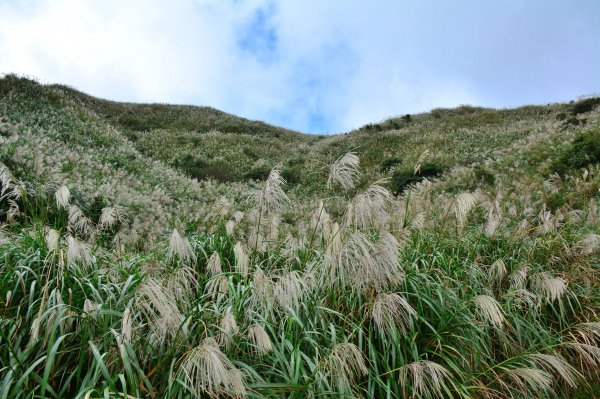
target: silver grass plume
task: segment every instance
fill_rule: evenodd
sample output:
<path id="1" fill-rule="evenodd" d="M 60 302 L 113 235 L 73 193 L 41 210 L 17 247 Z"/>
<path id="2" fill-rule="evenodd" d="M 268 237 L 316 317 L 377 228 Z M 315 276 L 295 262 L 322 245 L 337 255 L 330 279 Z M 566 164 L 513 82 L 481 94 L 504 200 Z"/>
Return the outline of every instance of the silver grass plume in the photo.
<path id="1" fill-rule="evenodd" d="M 510 370 L 507 371 L 507 376 L 515 383 L 516 387 L 524 393 L 527 393 L 529 389 L 538 394 L 539 394 L 545 391 L 550 391 L 553 381 L 552 377 L 548 372 L 534 368 L 523 367 Z"/>
<path id="2" fill-rule="evenodd" d="M 225 294 L 228 292 L 229 284 L 229 280 L 227 276 L 223 275 L 216 275 L 208 280 L 205 286 L 205 293 L 211 296 L 212 299 L 214 300 L 220 296 Z"/>
<path id="3" fill-rule="evenodd" d="M 400 382 L 400 386 L 411 386 L 414 397 L 446 398 L 444 388 L 451 381 L 452 374 L 446 368 L 439 364 L 432 361 L 420 360 L 408 364 L 400 368 L 399 372 Z"/>
<path id="4" fill-rule="evenodd" d="M 429 149 L 427 149 L 422 153 L 421 153 L 416 162 L 414 166 L 414 173 L 415 175 L 419 173 L 420 171 L 421 165 L 429 154 Z"/>
<path id="5" fill-rule="evenodd" d="M 91 266 L 95 261 L 90 248 L 89 245 L 78 240 L 72 236 L 68 236 L 67 241 L 67 257 L 69 264 L 79 263 L 84 266 Z"/>
<path id="6" fill-rule="evenodd" d="M 549 272 L 540 272 L 535 274 L 531 275 L 530 280 L 532 290 L 539 296 L 544 298 L 547 303 L 553 302 L 561 298 L 566 291 L 567 288 L 566 281 L 559 277 L 553 277 Z"/>
<path id="7" fill-rule="evenodd" d="M 220 326 L 219 343 L 223 344 L 226 347 L 228 347 L 233 337 L 238 334 L 239 330 L 235 317 L 232 312 L 231 308 L 227 308 L 225 313 L 220 322 Z"/>
<path id="8" fill-rule="evenodd" d="M 56 203 L 58 208 L 63 208 L 65 209 L 69 206 L 71 197 L 70 191 L 67 186 L 63 185 L 55 192 L 55 197 Z"/>
<path id="9" fill-rule="evenodd" d="M 501 327 L 505 320 L 504 314 L 500 306 L 496 300 L 492 297 L 488 295 L 478 295 L 474 297 L 474 302 L 476 306 L 476 310 L 481 319 L 491 324 L 496 326 Z"/>
<path id="10" fill-rule="evenodd" d="M 358 176 L 359 158 L 355 153 L 349 152 L 336 160 L 330 167 L 329 176 L 327 182 L 327 188 L 331 188 L 334 182 L 335 183 L 339 184 L 343 189 L 348 190 L 354 187 L 355 181 Z"/>
<path id="11" fill-rule="evenodd" d="M 256 323 L 249 327 L 248 332 L 248 340 L 253 346 L 254 350 L 257 354 L 261 355 L 266 354 L 272 351 L 272 344 L 270 339 L 267 333 L 261 325 Z"/>
<path id="12" fill-rule="evenodd" d="M 118 206 L 111 207 L 107 207 L 103 208 L 100 216 L 98 224 L 101 229 L 105 229 L 110 228 L 126 221 L 126 216 L 122 208 Z"/>
<path id="13" fill-rule="evenodd" d="M 235 221 L 233 220 L 228 220 L 225 225 L 226 234 L 230 236 L 232 236 L 234 232 L 235 226 Z"/>
<path id="14" fill-rule="evenodd" d="M 199 397 L 205 394 L 212 398 L 217 398 L 226 395 L 235 398 L 242 398 L 246 396 L 246 388 L 242 378 L 242 374 L 219 348 L 215 340 L 211 338 L 206 338 L 201 345 L 194 348 L 187 353 L 182 360 L 181 365 L 181 371 L 186 379 L 186 384 L 194 390 L 195 395 Z"/>
<path id="15" fill-rule="evenodd" d="M 253 198 L 256 208 L 263 212 L 272 212 L 280 210 L 283 206 L 289 202 L 289 198 L 282 189 L 286 182 L 281 175 L 279 168 L 273 168 L 270 173 L 262 188 L 251 191 L 249 195 Z"/>
<path id="16" fill-rule="evenodd" d="M 580 241 L 575 244 L 575 248 L 580 254 L 584 256 L 588 256 L 592 255 L 596 253 L 600 247 L 600 235 L 595 234 L 593 233 L 589 233 Z"/>
<path id="17" fill-rule="evenodd" d="M 476 204 L 476 200 L 475 196 L 471 193 L 465 192 L 455 196 L 452 203 L 453 211 L 455 215 L 459 229 L 462 230 L 466 224 L 467 218 L 469 212 Z"/>
<path id="18" fill-rule="evenodd" d="M 221 260 L 219 254 L 215 251 L 211 256 L 208 261 L 206 270 L 210 276 L 214 276 L 222 273 L 222 271 Z"/>
<path id="19" fill-rule="evenodd" d="M 252 286 L 252 295 L 250 301 L 250 307 L 254 310 L 262 309 L 265 312 L 270 312 L 275 301 L 274 284 L 270 277 L 266 275 L 260 267 L 257 267 L 253 273 Z"/>
<path id="20" fill-rule="evenodd" d="M 539 353 L 537 354 L 533 354 L 528 356 L 537 366 L 542 368 L 546 371 L 560 376 L 569 386 L 573 388 L 577 386 L 577 380 L 582 377 L 565 359 L 557 355 L 543 354 Z"/>
<path id="21" fill-rule="evenodd" d="M 500 285 L 507 273 L 506 265 L 502 259 L 498 259 L 489 267 L 488 272 L 488 276 L 494 285 Z"/>
<path id="22" fill-rule="evenodd" d="M 46 245 L 49 252 L 53 252 L 57 250 L 58 250 L 60 238 L 60 234 L 55 230 L 50 228 L 47 232 L 45 238 Z"/>
<path id="23" fill-rule="evenodd" d="M 182 237 L 176 229 L 174 229 L 170 238 L 168 251 L 167 258 L 169 261 L 173 261 L 176 255 L 182 263 L 188 265 L 192 263 L 196 260 L 196 256 L 187 238 Z"/>
<path id="24" fill-rule="evenodd" d="M 12 197 L 12 193 L 8 191 L 13 187 L 13 183 L 14 179 L 12 172 L 9 170 L 7 166 L 0 162 L 0 201 L 6 197 Z"/>
<path id="25" fill-rule="evenodd" d="M 413 320 L 418 314 L 406 300 L 396 293 L 385 294 L 387 293 L 380 293 L 376 297 L 372 306 L 371 316 L 378 330 L 388 335 L 393 335 L 394 331 L 398 331 L 402 334 L 406 334 L 412 327 Z"/>
<path id="26" fill-rule="evenodd" d="M 307 292 L 307 288 L 303 276 L 297 271 L 292 271 L 280 277 L 276 283 L 273 290 L 275 299 L 276 299 L 279 306 L 284 309 L 291 309 L 296 310 Z"/>
<path id="27" fill-rule="evenodd" d="M 233 252 L 234 250 L 235 262 L 235 271 L 245 277 L 249 274 L 249 258 L 243 244 L 238 241 L 234 247 Z"/>
<path id="28" fill-rule="evenodd" d="M 132 319 L 131 310 L 128 308 L 126 308 L 123 313 L 122 317 L 121 328 L 121 338 L 123 342 L 127 342 L 127 343 L 131 342 L 132 332 Z"/>
<path id="29" fill-rule="evenodd" d="M 384 181 L 380 181 L 371 185 L 363 192 L 356 195 L 349 204 L 346 213 L 347 224 L 355 226 L 362 229 L 366 229 L 370 227 L 382 227 L 389 217 L 387 208 L 391 201 L 392 197 L 391 193 L 380 184 Z"/>
<path id="30" fill-rule="evenodd" d="M 67 210 L 68 214 L 68 222 L 69 228 L 86 236 L 90 235 L 94 228 L 93 223 L 88 217 L 84 215 L 83 211 L 76 205 L 69 205 Z"/>
<path id="31" fill-rule="evenodd" d="M 365 364 L 364 357 L 356 345 L 349 343 L 341 343 L 335 345 L 328 357 L 325 359 L 323 367 L 326 375 L 334 389 L 339 393 L 352 393 L 352 384 L 361 377 L 367 375 L 368 371 Z"/>
<path id="32" fill-rule="evenodd" d="M 176 299 L 169 291 L 169 290 L 156 280 L 148 277 L 138 290 L 138 299 L 136 302 L 146 316 L 150 328 L 159 340 L 164 339 L 167 335 L 172 337 L 176 336 L 185 319 L 183 315 L 179 310 Z"/>

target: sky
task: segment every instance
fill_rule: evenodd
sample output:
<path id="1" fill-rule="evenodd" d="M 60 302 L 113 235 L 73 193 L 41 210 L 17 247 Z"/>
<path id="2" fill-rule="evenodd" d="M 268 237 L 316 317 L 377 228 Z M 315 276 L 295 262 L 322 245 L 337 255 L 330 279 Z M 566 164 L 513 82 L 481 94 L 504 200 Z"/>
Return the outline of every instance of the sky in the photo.
<path id="1" fill-rule="evenodd" d="M 395 0 L 280 0 L 180 0 L 171 1 L 137 0 L 0 0 L 0 73 L 16 73 L 37 78 L 41 83 L 64 83 L 92 95 L 117 101 L 189 104 L 211 106 L 233 114 L 309 133 L 340 133 L 394 116 L 465 104 L 502 107 L 565 101 L 600 92 L 600 0 L 407 1 Z"/>

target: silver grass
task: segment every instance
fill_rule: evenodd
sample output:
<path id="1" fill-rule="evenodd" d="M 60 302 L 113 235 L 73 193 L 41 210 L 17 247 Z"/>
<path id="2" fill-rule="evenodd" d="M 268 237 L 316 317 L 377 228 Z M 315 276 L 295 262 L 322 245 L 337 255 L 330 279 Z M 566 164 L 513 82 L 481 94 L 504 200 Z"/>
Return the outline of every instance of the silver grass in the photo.
<path id="1" fill-rule="evenodd" d="M 123 313 L 122 317 L 121 328 L 121 334 L 123 342 L 131 342 L 132 332 L 132 319 L 131 310 L 128 308 L 126 308 Z"/>
<path id="2" fill-rule="evenodd" d="M 372 306 L 371 316 L 376 325 L 377 329 L 391 336 L 396 330 L 405 335 L 411 329 L 413 321 L 416 317 L 417 313 L 407 301 L 399 295 L 395 293 L 385 294 L 387 293 L 380 293 L 376 297 Z"/>
<path id="3" fill-rule="evenodd" d="M 234 247 L 233 252 L 234 250 L 235 262 L 235 271 L 245 277 L 249 275 L 249 258 L 243 244 L 238 241 Z"/>
<path id="4" fill-rule="evenodd" d="M 250 301 L 250 307 L 255 310 L 260 308 L 267 312 L 271 310 L 275 301 L 274 284 L 270 277 L 266 275 L 261 268 L 257 267 L 253 273 L 252 290 L 252 295 Z"/>
<path id="5" fill-rule="evenodd" d="M 526 265 L 522 265 L 524 266 L 521 266 L 516 270 L 509 276 L 510 286 L 520 288 L 525 286 L 529 272 L 530 268 Z"/>
<path id="6" fill-rule="evenodd" d="M 9 199 L 8 202 L 9 206 L 9 210 L 6 213 L 7 222 L 11 223 L 15 221 L 15 219 L 19 217 L 21 214 L 19 207 L 16 201 Z"/>
<path id="7" fill-rule="evenodd" d="M 273 212 L 278 211 L 289 202 L 289 199 L 283 190 L 283 187 L 286 183 L 281 174 L 280 170 L 274 167 L 271 171 L 262 188 L 251 191 L 250 196 L 253 200 L 256 207 L 260 212 Z"/>
<path id="8" fill-rule="evenodd" d="M 359 158 L 355 153 L 349 152 L 337 159 L 330 167 L 329 176 L 327 182 L 327 188 L 331 188 L 334 183 L 339 184 L 343 189 L 348 190 L 354 187 L 355 181 L 358 176 Z"/>
<path id="9" fill-rule="evenodd" d="M 465 192 L 455 196 L 452 203 L 453 211 L 455 215 L 459 229 L 463 229 L 466 223 L 468 214 L 471 209 L 476 205 L 476 200 L 475 196 L 471 193 Z"/>
<path id="10" fill-rule="evenodd" d="M 147 278 L 138 290 L 138 299 L 136 302 L 146 316 L 150 328 L 159 340 L 163 339 L 167 336 L 175 337 L 185 319 L 183 315 L 178 308 L 176 299 L 172 293 L 158 281 L 152 278 Z"/>
<path id="11" fill-rule="evenodd" d="M 280 277 L 275 284 L 273 290 L 274 296 L 279 306 L 284 309 L 298 309 L 299 305 L 307 291 L 305 282 L 303 277 L 298 271 L 292 271 Z"/>
<path id="12" fill-rule="evenodd" d="M 0 162 L 0 200 L 10 195 L 9 189 L 13 187 L 14 178 L 12 173 L 7 166 Z"/>
<path id="13" fill-rule="evenodd" d="M 597 345 L 600 341 L 600 322 L 584 322 L 586 323 L 581 323 L 574 326 L 574 331 L 572 335 L 577 339 L 581 339 L 585 344 L 593 345 Z"/>
<path id="14" fill-rule="evenodd" d="M 364 357 L 356 345 L 349 343 L 341 343 L 334 346 L 331 352 L 325 361 L 324 366 L 325 371 L 332 386 L 339 393 L 347 393 L 352 392 L 352 384 L 361 377 L 367 375 L 368 371 L 365 364 Z"/>
<path id="15" fill-rule="evenodd" d="M 439 364 L 432 361 L 420 360 L 415 362 L 407 364 L 399 369 L 399 378 L 401 386 L 411 386 L 415 397 L 422 397 L 443 398 L 447 397 L 443 389 L 447 383 L 451 383 L 451 374 L 446 368 Z"/>
<path id="16" fill-rule="evenodd" d="M 47 232 L 45 238 L 46 245 L 49 252 L 53 252 L 57 250 L 58 250 L 60 238 L 60 234 L 55 230 L 50 228 Z"/>
<path id="17" fill-rule="evenodd" d="M 176 229 L 174 229 L 171 235 L 169 243 L 169 247 L 167 255 L 167 259 L 172 262 L 175 258 L 177 256 L 182 263 L 188 265 L 192 264 L 196 260 L 196 256 L 187 238 L 182 237 Z"/>
<path id="18" fill-rule="evenodd" d="M 89 245 L 78 240 L 72 236 L 67 236 L 67 257 L 69 264 L 78 263 L 84 266 L 90 266 L 94 264 L 95 260 Z"/>
<path id="19" fill-rule="evenodd" d="M 206 338 L 201 345 L 194 348 L 187 353 L 182 360 L 181 365 L 181 371 L 185 378 L 187 385 L 193 389 L 196 396 L 207 395 L 212 398 L 216 398 L 224 396 L 228 396 L 236 398 L 241 398 L 246 396 L 246 388 L 241 373 L 219 348 L 214 339 L 210 338 Z"/>
<path id="20" fill-rule="evenodd" d="M 600 213 L 595 198 L 591 198 L 589 202 L 587 216 L 587 222 L 591 224 L 596 226 L 600 224 Z"/>
<path id="21" fill-rule="evenodd" d="M 56 203 L 58 208 L 65 208 L 65 209 L 69 206 L 71 197 L 70 191 L 67 186 L 63 185 L 55 192 L 55 197 Z"/>
<path id="22" fill-rule="evenodd" d="M 519 309 L 528 308 L 532 309 L 536 307 L 537 301 L 537 296 L 533 293 L 523 288 L 517 288 L 506 292 L 502 297 L 513 299 L 514 303 Z"/>
<path id="23" fill-rule="evenodd" d="M 566 281 L 559 277 L 553 277 L 549 272 L 539 272 L 530 277 L 531 286 L 534 292 L 539 296 L 545 299 L 546 302 L 553 302 L 561 298 L 567 289 Z"/>
<path id="24" fill-rule="evenodd" d="M 540 353 L 529 355 L 529 358 L 539 367 L 550 373 L 560 376 L 569 386 L 573 388 L 577 386 L 577 380 L 582 376 L 563 358 L 557 355 L 543 354 Z"/>
<path id="25" fill-rule="evenodd" d="M 495 285 L 499 285 L 505 277 L 507 273 L 506 265 L 502 259 L 498 259 L 489 267 L 488 272 L 488 276 Z"/>
<path id="26" fill-rule="evenodd" d="M 476 310 L 481 319 L 493 325 L 501 327 L 505 320 L 504 314 L 500 306 L 496 300 L 492 297 L 488 295 L 476 295 L 473 300 L 476 306 Z"/>
<path id="27" fill-rule="evenodd" d="M 420 154 L 414 166 L 414 173 L 415 175 L 419 173 L 421 168 L 421 165 L 429 154 L 429 149 L 426 149 L 425 151 Z"/>
<path id="28" fill-rule="evenodd" d="M 597 369 L 600 365 L 600 347 L 590 344 L 578 342 L 568 342 L 564 344 L 565 348 L 572 350 L 579 359 L 582 364 L 592 369 Z"/>
<path id="29" fill-rule="evenodd" d="M 197 274 L 193 267 L 185 265 L 179 265 L 176 269 L 169 274 L 165 282 L 165 288 L 181 303 L 186 303 L 190 301 L 196 289 L 198 282 Z"/>
<path id="30" fill-rule="evenodd" d="M 78 206 L 74 205 L 69 205 L 67 210 L 68 214 L 68 222 L 70 229 L 80 233 L 86 236 L 90 234 L 93 230 L 93 223 L 83 212 Z"/>
<path id="31" fill-rule="evenodd" d="M 101 229 L 111 228 L 116 225 L 122 223 L 126 222 L 126 216 L 123 209 L 117 205 L 112 207 L 107 207 L 103 208 L 100 216 L 98 224 Z"/>
<path id="32" fill-rule="evenodd" d="M 225 225 L 226 234 L 230 236 L 232 236 L 234 232 L 235 226 L 235 221 L 233 220 L 228 220 Z"/>
<path id="33" fill-rule="evenodd" d="M 228 292 L 229 284 L 229 280 L 227 276 L 223 275 L 216 275 L 208 280 L 205 286 L 205 293 L 211 296 L 212 299 L 214 300 L 220 296 Z"/>
<path id="34" fill-rule="evenodd" d="M 239 223 L 244 217 L 244 213 L 240 211 L 237 211 L 233 213 L 233 216 L 236 222 Z"/>
<path id="35" fill-rule="evenodd" d="M 527 392 L 529 389 L 536 393 L 541 393 L 545 391 L 550 391 L 553 382 L 552 377 L 548 372 L 534 368 L 515 368 L 517 369 L 508 370 L 507 375 L 522 392 Z"/>
<path id="36" fill-rule="evenodd" d="M 600 235 L 595 234 L 593 233 L 589 233 L 581 240 L 575 244 L 575 248 L 580 254 L 584 256 L 588 256 L 592 255 L 596 253 L 600 247 Z"/>
<path id="37" fill-rule="evenodd" d="M 483 228 L 484 233 L 486 236 L 491 238 L 495 236 L 496 232 L 497 229 L 500 223 L 500 216 L 496 213 L 492 211 L 488 212 L 488 216 Z"/>
<path id="38" fill-rule="evenodd" d="M 259 355 L 266 354 L 272 351 L 272 344 L 270 339 L 267 333 L 261 325 L 256 323 L 249 327 L 248 332 L 248 341 L 252 344 L 254 349 Z"/>
<path id="39" fill-rule="evenodd" d="M 233 337 L 238 334 L 239 330 L 237 323 L 233 314 L 230 307 L 228 308 L 225 313 L 221 320 L 219 325 L 220 329 L 219 339 L 219 343 L 223 344 L 226 347 L 228 347 Z"/>
<path id="40" fill-rule="evenodd" d="M 366 229 L 373 226 L 378 227 L 382 227 L 389 218 L 387 208 L 391 201 L 392 197 L 391 193 L 377 182 L 371 185 L 363 192 L 356 195 L 348 205 L 346 213 L 346 223 L 350 226 L 355 226 L 361 229 Z"/>
<path id="41" fill-rule="evenodd" d="M 221 260 L 219 254 L 215 251 L 211 256 L 208 261 L 207 264 L 207 271 L 210 276 L 214 276 L 222 273 L 222 271 Z"/>

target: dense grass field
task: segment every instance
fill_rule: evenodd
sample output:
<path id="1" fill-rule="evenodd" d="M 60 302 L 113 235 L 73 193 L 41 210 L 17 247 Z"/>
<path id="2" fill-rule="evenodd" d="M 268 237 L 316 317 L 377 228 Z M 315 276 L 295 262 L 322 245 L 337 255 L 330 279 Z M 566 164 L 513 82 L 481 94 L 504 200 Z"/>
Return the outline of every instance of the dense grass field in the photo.
<path id="1" fill-rule="evenodd" d="M 42 85 L 30 79 L 9 75 L 0 78 L 0 398 L 355 398 L 600 398 L 600 98 L 587 98 L 568 103 L 497 110 L 465 106 L 391 118 L 338 136 L 311 136 L 244 119 L 209 108 L 155 104 L 125 104 L 101 100 L 61 85 Z"/>

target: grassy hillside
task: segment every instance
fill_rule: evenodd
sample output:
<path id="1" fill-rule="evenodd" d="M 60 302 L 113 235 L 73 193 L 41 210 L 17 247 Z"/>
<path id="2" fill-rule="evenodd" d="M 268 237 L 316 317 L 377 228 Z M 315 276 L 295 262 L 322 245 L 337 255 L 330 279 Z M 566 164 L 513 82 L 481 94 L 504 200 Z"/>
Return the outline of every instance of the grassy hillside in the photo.
<path id="1" fill-rule="evenodd" d="M 64 86 L 43 85 L 11 75 L 0 78 L 0 398 L 201 397 L 307 398 L 312 397 L 443 398 L 584 398 L 598 396 L 600 360 L 600 210 L 600 99 L 590 98 L 570 103 L 497 110 L 465 106 L 394 118 L 337 136 L 311 136 L 235 117 L 209 108 L 116 103 L 91 97 Z"/>

